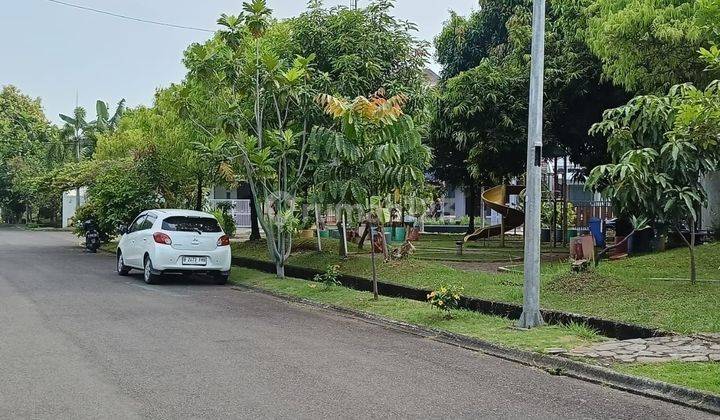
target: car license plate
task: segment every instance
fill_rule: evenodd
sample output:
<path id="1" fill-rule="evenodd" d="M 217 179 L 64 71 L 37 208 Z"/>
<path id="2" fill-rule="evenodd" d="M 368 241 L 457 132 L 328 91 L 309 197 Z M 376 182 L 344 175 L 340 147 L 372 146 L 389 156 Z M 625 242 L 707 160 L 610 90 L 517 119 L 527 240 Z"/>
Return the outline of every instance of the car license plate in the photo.
<path id="1" fill-rule="evenodd" d="M 205 257 L 184 256 L 183 258 L 182 256 L 182 264 L 184 265 L 188 265 L 203 266 L 207 265 L 207 257 L 206 257 Z"/>

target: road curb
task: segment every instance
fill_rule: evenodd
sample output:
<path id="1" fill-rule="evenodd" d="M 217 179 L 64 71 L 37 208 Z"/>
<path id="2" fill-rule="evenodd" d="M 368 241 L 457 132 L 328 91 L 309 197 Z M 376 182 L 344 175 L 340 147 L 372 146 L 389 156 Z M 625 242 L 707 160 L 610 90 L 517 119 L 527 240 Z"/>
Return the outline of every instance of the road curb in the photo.
<path id="1" fill-rule="evenodd" d="M 720 415 L 720 396 L 658 381 L 629 375 L 601 367 L 562 357 L 537 353 L 503 346 L 482 340 L 445 331 L 403 322 L 357 310 L 335 305 L 321 303 L 248 285 L 234 285 L 230 287 L 237 290 L 248 290 L 271 296 L 279 299 L 333 312 L 406 333 L 474 351 L 505 360 L 540 369 L 554 375 L 560 375 L 610 387 L 619 390 Z"/>

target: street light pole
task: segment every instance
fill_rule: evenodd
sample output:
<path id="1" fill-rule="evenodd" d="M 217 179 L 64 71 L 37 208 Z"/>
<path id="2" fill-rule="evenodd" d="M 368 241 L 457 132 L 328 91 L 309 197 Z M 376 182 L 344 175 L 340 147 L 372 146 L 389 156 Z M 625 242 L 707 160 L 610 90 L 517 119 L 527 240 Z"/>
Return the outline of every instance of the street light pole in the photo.
<path id="1" fill-rule="evenodd" d="M 540 220 L 541 198 L 541 171 L 543 116 L 544 43 L 545 27 L 545 0 L 533 0 L 531 68 L 528 131 L 526 190 L 526 212 L 524 230 L 525 241 L 524 254 L 524 278 L 523 311 L 517 325 L 523 328 L 529 328 L 542 325 L 543 321 L 540 311 Z"/>

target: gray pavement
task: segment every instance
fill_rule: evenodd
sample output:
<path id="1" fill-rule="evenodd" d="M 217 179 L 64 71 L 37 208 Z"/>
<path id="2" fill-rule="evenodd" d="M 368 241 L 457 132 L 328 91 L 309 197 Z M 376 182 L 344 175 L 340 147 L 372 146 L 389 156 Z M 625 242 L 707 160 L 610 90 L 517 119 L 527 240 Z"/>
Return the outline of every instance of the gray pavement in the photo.
<path id="1" fill-rule="evenodd" d="M 506 361 L 388 329 L 351 318 L 281 301 L 261 294 L 206 284 L 198 280 L 175 279 L 163 285 L 146 286 L 139 276 L 122 277 L 115 275 L 112 255 L 83 253 L 72 235 L 56 232 L 32 232 L 0 228 L 0 418 L 372 418 L 679 418 L 686 419 L 711 417 L 701 412 L 564 377 L 560 377 Z"/>

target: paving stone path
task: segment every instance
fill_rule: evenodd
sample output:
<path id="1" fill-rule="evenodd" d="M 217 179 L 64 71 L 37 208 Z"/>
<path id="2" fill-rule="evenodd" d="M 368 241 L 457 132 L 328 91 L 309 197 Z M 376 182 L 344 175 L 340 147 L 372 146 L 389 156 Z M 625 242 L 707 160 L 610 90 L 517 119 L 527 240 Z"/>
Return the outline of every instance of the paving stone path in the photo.
<path id="1" fill-rule="evenodd" d="M 601 343 L 595 346 L 583 347 L 571 350 L 567 355 L 572 356 L 581 356 L 611 362 L 634 362 L 647 363 L 677 361 L 697 362 L 702 361 L 720 361 L 720 333 L 700 334 L 689 336 L 674 336 L 656 337 L 645 339 L 615 340 Z"/>

